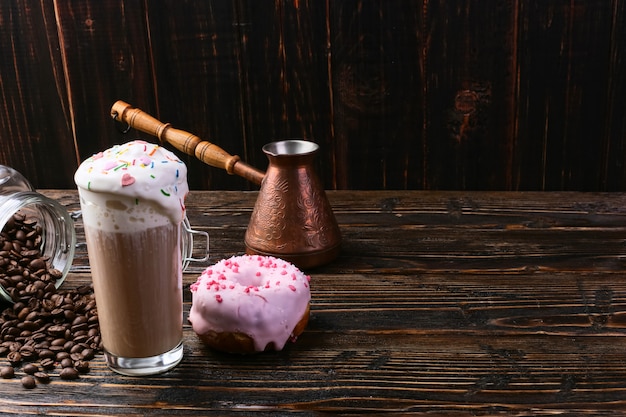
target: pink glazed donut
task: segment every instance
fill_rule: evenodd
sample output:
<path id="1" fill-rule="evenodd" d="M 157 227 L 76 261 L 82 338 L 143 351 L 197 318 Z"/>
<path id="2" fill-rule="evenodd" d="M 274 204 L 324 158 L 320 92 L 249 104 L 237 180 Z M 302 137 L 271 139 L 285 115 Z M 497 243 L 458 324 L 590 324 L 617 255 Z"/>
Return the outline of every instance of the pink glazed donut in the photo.
<path id="1" fill-rule="evenodd" d="M 309 276 L 305 275 L 291 263 L 271 256 L 243 255 L 224 259 L 206 269 L 190 288 L 192 295 L 192 305 L 189 315 L 189 319 L 194 331 L 204 343 L 215 349 L 232 353 L 250 353 L 271 350 L 281 351 L 288 340 L 294 341 L 304 330 L 308 322 L 310 302 Z"/>

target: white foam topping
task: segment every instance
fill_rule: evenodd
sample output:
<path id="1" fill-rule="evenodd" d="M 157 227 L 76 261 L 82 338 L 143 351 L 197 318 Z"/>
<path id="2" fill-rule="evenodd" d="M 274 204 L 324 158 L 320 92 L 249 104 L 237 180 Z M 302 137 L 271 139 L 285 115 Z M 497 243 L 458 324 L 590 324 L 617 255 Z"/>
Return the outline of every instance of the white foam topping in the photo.
<path id="1" fill-rule="evenodd" d="M 156 226 L 168 222 L 178 224 L 183 220 L 185 213 L 184 201 L 188 193 L 187 176 L 187 169 L 184 163 L 174 154 L 161 146 L 139 140 L 117 145 L 87 158 L 79 167 L 74 176 L 75 182 L 79 188 L 85 223 L 89 222 L 91 226 L 102 228 L 110 228 L 111 218 L 117 219 L 115 230 L 124 230 L 124 228 L 139 229 Z M 103 221 L 104 216 L 109 219 Z"/>

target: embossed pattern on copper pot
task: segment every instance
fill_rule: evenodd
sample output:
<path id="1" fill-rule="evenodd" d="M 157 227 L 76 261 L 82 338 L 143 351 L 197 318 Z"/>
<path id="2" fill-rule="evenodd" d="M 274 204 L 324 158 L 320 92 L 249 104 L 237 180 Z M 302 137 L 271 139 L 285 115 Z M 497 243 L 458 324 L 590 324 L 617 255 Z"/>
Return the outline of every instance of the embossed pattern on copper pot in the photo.
<path id="1" fill-rule="evenodd" d="M 267 144 L 262 149 L 270 161 L 245 235 L 246 253 L 252 254 L 270 255 L 284 259 L 301 268 L 311 268 L 331 262 L 339 255 L 341 240 L 340 232 L 333 212 L 320 181 L 313 168 L 313 163 L 319 147 L 316 143 L 303 140 L 286 140 Z"/>

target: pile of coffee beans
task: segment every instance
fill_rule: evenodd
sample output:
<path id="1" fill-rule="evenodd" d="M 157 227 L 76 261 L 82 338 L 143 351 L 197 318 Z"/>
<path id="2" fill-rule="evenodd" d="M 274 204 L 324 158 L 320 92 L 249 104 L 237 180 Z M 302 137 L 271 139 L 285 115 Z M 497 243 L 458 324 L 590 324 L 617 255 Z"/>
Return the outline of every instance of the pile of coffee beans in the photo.
<path id="1" fill-rule="evenodd" d="M 36 387 L 37 383 L 49 383 L 52 372 L 58 372 L 60 378 L 67 380 L 77 379 L 81 374 L 89 371 L 89 361 L 101 351 L 101 338 L 95 299 L 91 285 L 69 290 L 57 290 L 55 283 L 63 274 L 49 266 L 49 262 L 38 249 L 41 243 L 42 231 L 36 221 L 17 212 L 0 233 L 0 283 L 13 300 L 13 305 L 7 306 L 0 314 L 0 362 L 4 357 L 8 363 L 0 367 L 0 378 L 13 378 L 21 374 L 21 384 L 29 389 Z"/>

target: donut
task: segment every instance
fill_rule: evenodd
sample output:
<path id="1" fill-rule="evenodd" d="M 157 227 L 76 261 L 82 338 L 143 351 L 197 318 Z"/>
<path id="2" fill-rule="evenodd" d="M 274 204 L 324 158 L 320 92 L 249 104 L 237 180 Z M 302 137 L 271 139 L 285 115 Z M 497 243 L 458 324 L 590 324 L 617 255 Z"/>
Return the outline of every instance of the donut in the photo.
<path id="1" fill-rule="evenodd" d="M 310 276 L 304 274 L 294 265 L 284 260 L 272 256 L 250 255 L 241 255 L 222 260 L 204 270 L 197 280 L 190 287 L 192 295 L 192 304 L 188 319 L 194 331 L 205 344 L 214 349 L 226 352 L 243 354 L 283 349 L 287 341 L 294 341 L 304 330 L 308 322 L 310 305 Z"/>

